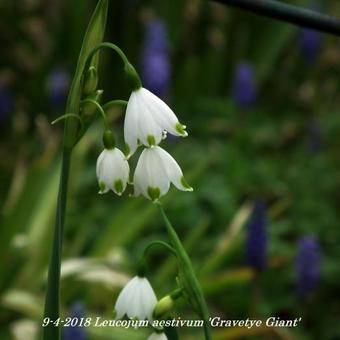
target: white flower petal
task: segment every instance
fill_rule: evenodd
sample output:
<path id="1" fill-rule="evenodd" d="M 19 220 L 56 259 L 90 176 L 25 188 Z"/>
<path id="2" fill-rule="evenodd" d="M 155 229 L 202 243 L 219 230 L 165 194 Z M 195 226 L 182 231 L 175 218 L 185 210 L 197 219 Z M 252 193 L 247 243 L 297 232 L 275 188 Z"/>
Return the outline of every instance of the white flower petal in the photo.
<path id="1" fill-rule="evenodd" d="M 138 137 L 141 142 L 146 146 L 150 146 L 154 145 L 159 144 L 162 139 L 163 135 L 163 130 L 157 122 L 153 116 L 148 106 L 143 97 L 143 93 L 139 92 L 136 92 L 137 100 L 139 108 L 138 127 Z"/>
<path id="2" fill-rule="evenodd" d="M 157 188 L 160 190 L 161 196 L 165 195 L 168 191 L 170 186 L 170 181 L 165 175 L 161 160 L 156 151 L 159 147 L 157 146 L 146 150 L 146 158 L 147 156 L 146 165 L 146 176 L 148 177 L 148 181 L 149 187 L 153 188 Z"/>
<path id="3" fill-rule="evenodd" d="M 101 154 L 99 156 L 97 160 L 96 169 L 96 174 L 100 189 L 99 193 L 102 194 L 106 193 L 108 192 L 110 188 L 107 186 L 103 180 L 104 166 L 105 161 L 104 161 L 106 154 L 106 150 L 103 150 Z"/>
<path id="4" fill-rule="evenodd" d="M 113 185 L 113 189 L 112 189 L 116 194 L 121 195 L 121 193 L 125 191 L 129 177 L 129 165 L 124 155 L 120 150 L 116 148 L 114 157 L 115 159 L 115 179 L 113 183 L 114 183 L 115 185 L 116 181 L 121 181 L 122 188 L 116 187 L 118 186 Z"/>
<path id="5" fill-rule="evenodd" d="M 102 151 L 99 156 L 97 160 L 96 169 L 96 173 L 98 179 L 100 176 L 100 172 L 102 167 L 102 163 L 105 156 L 106 150 L 106 149 Z"/>
<path id="6" fill-rule="evenodd" d="M 143 290 L 142 288 L 144 298 L 142 302 L 145 315 L 151 322 L 152 320 L 152 314 L 155 307 L 157 303 L 157 298 L 148 280 L 144 278 L 143 286 Z"/>
<path id="7" fill-rule="evenodd" d="M 138 195 L 142 194 L 146 197 L 147 191 L 147 185 L 146 180 L 144 175 L 145 169 L 145 163 L 146 159 L 145 154 L 144 155 L 145 151 L 144 149 L 143 151 L 139 158 L 135 171 L 133 180 L 134 188 L 134 195 L 136 196 L 140 196 Z"/>
<path id="8" fill-rule="evenodd" d="M 141 195 L 142 193 L 142 191 L 140 187 L 137 182 L 136 180 L 133 184 L 134 184 L 134 191 L 133 196 L 137 197 Z"/>
<path id="9" fill-rule="evenodd" d="M 142 320 L 144 319 L 143 315 L 140 311 L 140 287 L 137 287 L 137 285 L 135 290 L 131 292 L 131 295 L 129 301 L 127 312 L 127 316 L 132 319 L 137 319 Z"/>
<path id="10" fill-rule="evenodd" d="M 130 299 L 132 294 L 135 290 L 136 277 L 133 278 L 133 279 L 128 282 L 119 295 L 116 302 L 115 307 L 116 315 L 116 319 L 120 319 L 126 314 L 128 310 L 128 306 L 130 305 Z"/>
<path id="11" fill-rule="evenodd" d="M 139 109 L 138 105 L 136 92 L 135 91 L 131 93 L 128 103 L 125 116 L 124 125 L 124 139 L 129 148 L 129 157 L 136 151 L 138 143 L 138 129 Z"/>
<path id="12" fill-rule="evenodd" d="M 181 169 L 178 164 L 175 160 L 168 152 L 161 148 L 161 147 L 158 146 L 154 148 L 159 157 L 160 158 L 163 165 L 164 171 L 165 171 L 168 178 L 179 190 L 186 191 L 192 191 L 193 189 L 187 184 L 185 180 Z"/>
<path id="13" fill-rule="evenodd" d="M 186 132 L 182 133 L 178 131 L 178 127 L 179 121 L 177 117 L 167 104 L 151 92 L 148 90 L 143 88 L 142 90 L 143 99 L 157 123 L 161 126 L 163 130 L 165 130 L 174 135 L 179 136 L 187 136 Z"/>

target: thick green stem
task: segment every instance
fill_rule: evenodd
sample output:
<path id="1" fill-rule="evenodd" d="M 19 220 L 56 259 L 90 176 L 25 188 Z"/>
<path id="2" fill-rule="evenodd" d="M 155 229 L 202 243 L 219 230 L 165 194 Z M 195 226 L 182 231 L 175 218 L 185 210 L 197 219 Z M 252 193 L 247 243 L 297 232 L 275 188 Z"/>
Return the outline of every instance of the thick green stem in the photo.
<path id="1" fill-rule="evenodd" d="M 254 13 L 279 20 L 288 22 L 296 25 L 305 27 L 340 36 L 340 20 L 336 17 L 331 16 L 308 9 L 285 3 L 281 1 L 273 0 L 213 0 L 227 5 L 237 7 Z"/>
<path id="2" fill-rule="evenodd" d="M 62 165 L 57 205 L 57 209 L 51 256 L 49 266 L 48 274 L 47 291 L 46 295 L 44 317 L 48 317 L 51 321 L 48 326 L 45 327 L 43 331 L 43 340 L 60 340 L 60 328 L 53 325 L 54 321 L 59 318 L 60 275 L 62 244 L 63 233 L 65 216 L 67 193 L 70 162 L 72 149 L 63 148 Z"/>
<path id="3" fill-rule="evenodd" d="M 183 287 L 189 299 L 192 303 L 197 312 L 204 322 L 204 332 L 206 340 L 211 340 L 211 337 L 209 325 L 209 317 L 207 305 L 201 288 L 193 269 L 192 263 L 181 242 L 175 230 L 171 224 L 160 202 L 157 202 L 161 215 L 165 223 L 166 228 L 173 247 L 176 250 L 180 272 Z"/>

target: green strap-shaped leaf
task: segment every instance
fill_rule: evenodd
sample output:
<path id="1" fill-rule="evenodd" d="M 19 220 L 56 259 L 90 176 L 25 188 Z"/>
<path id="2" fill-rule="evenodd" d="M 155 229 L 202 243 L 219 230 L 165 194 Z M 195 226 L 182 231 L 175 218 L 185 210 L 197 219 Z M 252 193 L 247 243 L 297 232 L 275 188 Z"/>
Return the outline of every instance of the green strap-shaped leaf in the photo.
<path id="1" fill-rule="evenodd" d="M 79 114 L 81 96 L 82 76 L 87 58 L 93 49 L 99 45 L 103 40 L 106 24 L 108 5 L 108 0 L 99 0 L 86 32 L 80 53 L 75 74 L 70 89 L 66 107 L 66 112 L 71 112 L 77 114 Z M 73 146 L 76 141 L 78 128 L 79 128 L 79 122 L 73 119 L 67 119 L 65 124 L 64 143 L 65 147 L 70 148 Z M 91 65 L 97 67 L 98 63 L 99 54 L 96 54 Z"/>
<path id="2" fill-rule="evenodd" d="M 69 173 L 72 149 L 76 141 L 80 122 L 72 117 L 67 117 L 65 125 L 64 138 L 63 159 L 58 198 L 56 220 L 53 240 L 51 257 L 49 267 L 47 289 L 45 304 L 44 318 L 49 318 L 50 322 L 43 330 L 43 340 L 60 340 L 60 326 L 53 326 L 53 322 L 57 320 L 59 316 L 60 292 L 60 274 L 64 221 L 65 216 L 68 182 Z M 78 116 L 81 97 L 82 76 L 87 57 L 93 49 L 101 43 L 103 38 L 105 29 L 108 5 L 108 0 L 99 0 L 85 35 L 78 62 L 76 71 L 69 94 L 66 111 Z M 93 60 L 93 65 L 97 66 L 98 61 L 98 57 Z"/>

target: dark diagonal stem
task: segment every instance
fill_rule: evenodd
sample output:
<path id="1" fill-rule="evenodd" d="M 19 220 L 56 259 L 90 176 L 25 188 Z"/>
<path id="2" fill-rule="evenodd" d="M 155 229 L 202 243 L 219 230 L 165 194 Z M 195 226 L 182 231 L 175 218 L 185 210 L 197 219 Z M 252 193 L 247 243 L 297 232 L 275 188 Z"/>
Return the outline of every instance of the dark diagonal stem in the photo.
<path id="1" fill-rule="evenodd" d="M 282 1 L 270 0 L 214 0 L 215 1 L 227 5 L 240 8 L 260 15 L 291 23 L 295 25 L 305 27 L 340 36 L 340 20 L 335 17 L 317 12 L 312 10 L 284 3 Z"/>

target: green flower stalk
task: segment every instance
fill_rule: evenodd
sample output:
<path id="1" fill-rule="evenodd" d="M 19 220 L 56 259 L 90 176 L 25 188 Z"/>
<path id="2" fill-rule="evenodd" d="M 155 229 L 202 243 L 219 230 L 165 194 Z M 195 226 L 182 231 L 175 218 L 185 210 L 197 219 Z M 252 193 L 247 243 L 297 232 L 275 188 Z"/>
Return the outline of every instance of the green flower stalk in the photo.
<path id="1" fill-rule="evenodd" d="M 159 201 L 157 204 L 166 227 L 172 246 L 175 250 L 177 254 L 178 263 L 179 269 L 179 280 L 180 284 L 183 289 L 183 294 L 189 301 L 198 315 L 201 317 L 204 322 L 204 331 L 206 340 L 210 340 L 211 338 L 210 330 L 209 325 L 209 315 L 207 306 L 202 290 L 195 274 L 193 268 L 191 261 L 182 244 L 175 230 L 171 224 L 163 208 L 162 204 Z"/>

